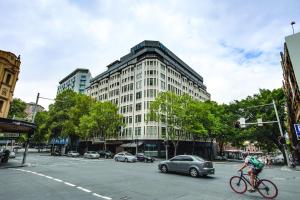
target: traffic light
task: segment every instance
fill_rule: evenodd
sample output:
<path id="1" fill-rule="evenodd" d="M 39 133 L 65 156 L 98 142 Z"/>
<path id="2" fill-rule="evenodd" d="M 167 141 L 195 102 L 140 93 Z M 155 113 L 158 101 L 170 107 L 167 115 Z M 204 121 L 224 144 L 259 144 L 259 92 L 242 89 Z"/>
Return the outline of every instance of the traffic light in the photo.
<path id="1" fill-rule="evenodd" d="M 278 139 L 278 143 L 282 145 L 285 145 L 286 143 L 286 138 L 283 136 L 279 136 Z"/>
<path id="2" fill-rule="evenodd" d="M 235 128 L 241 128 L 240 123 L 240 121 L 236 121 L 234 125 Z"/>

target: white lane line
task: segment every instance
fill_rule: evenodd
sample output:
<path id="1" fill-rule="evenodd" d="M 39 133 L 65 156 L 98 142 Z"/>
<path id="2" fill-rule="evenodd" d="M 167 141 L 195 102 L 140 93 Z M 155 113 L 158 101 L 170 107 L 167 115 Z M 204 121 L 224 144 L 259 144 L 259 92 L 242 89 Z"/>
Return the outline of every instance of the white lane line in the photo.
<path id="1" fill-rule="evenodd" d="M 92 192 L 91 191 L 87 189 L 83 188 L 79 186 L 78 185 L 77 189 L 84 191 L 88 193 Z"/>
<path id="2" fill-rule="evenodd" d="M 113 199 L 112 198 L 100 195 L 96 193 L 93 193 L 94 196 L 105 199 L 109 200 Z"/>
<path id="3" fill-rule="evenodd" d="M 49 176 L 44 176 L 49 179 L 55 179 L 53 177 Z"/>
<path id="4" fill-rule="evenodd" d="M 51 179 L 58 182 L 62 182 L 66 185 L 73 187 L 77 186 L 71 183 L 67 182 L 66 182 L 60 179 L 54 178 L 50 176 L 45 175 L 43 174 L 28 170 L 18 169 L 12 169 L 14 170 L 26 172 L 34 174 L 40 176 L 45 177 L 49 179 Z M 95 193 L 92 193 L 93 196 L 108 200 L 112 200 L 112 198 L 105 196 Z M 78 186 L 76 188 L 87 193 L 91 193 L 92 191 L 82 187 Z"/>
<path id="5" fill-rule="evenodd" d="M 77 185 L 72 184 L 68 182 L 65 182 L 63 183 L 69 186 L 75 187 Z"/>
<path id="6" fill-rule="evenodd" d="M 64 182 L 61 180 L 56 178 L 52 179 L 58 182 Z"/>

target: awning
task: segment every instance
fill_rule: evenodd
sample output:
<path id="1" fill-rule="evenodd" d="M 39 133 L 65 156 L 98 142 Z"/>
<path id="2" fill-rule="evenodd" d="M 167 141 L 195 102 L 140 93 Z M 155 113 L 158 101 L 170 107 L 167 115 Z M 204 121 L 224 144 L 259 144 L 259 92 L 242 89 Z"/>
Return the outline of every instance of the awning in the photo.
<path id="1" fill-rule="evenodd" d="M 36 128 L 36 125 L 32 123 L 26 121 L 14 120 L 15 119 L 0 118 L 0 132 L 18 133 L 33 133 Z"/>
<path id="2" fill-rule="evenodd" d="M 136 149 L 137 146 L 135 142 L 131 143 L 127 143 L 120 145 L 121 147 L 126 148 L 124 147 L 131 148 L 135 147 Z M 141 146 L 143 143 L 144 142 L 138 142 L 138 146 Z"/>

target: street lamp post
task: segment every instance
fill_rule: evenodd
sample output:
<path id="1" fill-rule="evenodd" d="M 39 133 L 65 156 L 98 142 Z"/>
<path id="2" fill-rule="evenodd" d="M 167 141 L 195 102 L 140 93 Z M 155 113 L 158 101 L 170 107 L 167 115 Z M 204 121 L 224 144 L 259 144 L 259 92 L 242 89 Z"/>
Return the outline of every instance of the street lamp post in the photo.
<path id="1" fill-rule="evenodd" d="M 295 21 L 292 21 L 291 24 L 293 32 L 294 35 L 294 29 L 293 25 L 295 24 Z"/>

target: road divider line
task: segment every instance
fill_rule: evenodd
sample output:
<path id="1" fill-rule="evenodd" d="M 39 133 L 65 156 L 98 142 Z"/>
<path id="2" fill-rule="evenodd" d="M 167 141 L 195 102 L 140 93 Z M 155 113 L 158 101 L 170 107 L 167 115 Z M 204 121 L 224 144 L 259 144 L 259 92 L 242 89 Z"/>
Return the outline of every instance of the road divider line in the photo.
<path id="1" fill-rule="evenodd" d="M 76 188 L 85 192 L 90 193 L 91 191 L 87 189 L 83 188 L 79 186 Z"/>
<path id="2" fill-rule="evenodd" d="M 58 182 L 64 182 L 61 180 L 56 178 L 52 179 Z"/>
<path id="3" fill-rule="evenodd" d="M 113 199 L 112 198 L 100 195 L 96 193 L 91 194 L 97 197 L 109 200 Z"/>
<path id="4" fill-rule="evenodd" d="M 68 182 L 65 182 L 63 183 L 69 186 L 75 187 L 77 185 L 72 184 Z"/>
<path id="5" fill-rule="evenodd" d="M 88 189 L 78 186 L 76 187 L 77 186 L 76 185 L 53 177 L 39 173 L 33 171 L 20 169 L 11 169 L 14 170 L 21 171 L 29 173 L 40 176 L 53 180 L 58 182 L 62 182 L 66 185 L 73 187 L 75 187 L 78 189 L 87 193 L 91 193 L 92 191 Z M 110 197 L 104 196 L 96 193 L 92 193 L 93 196 L 104 199 L 108 200 L 112 200 L 112 198 Z"/>

